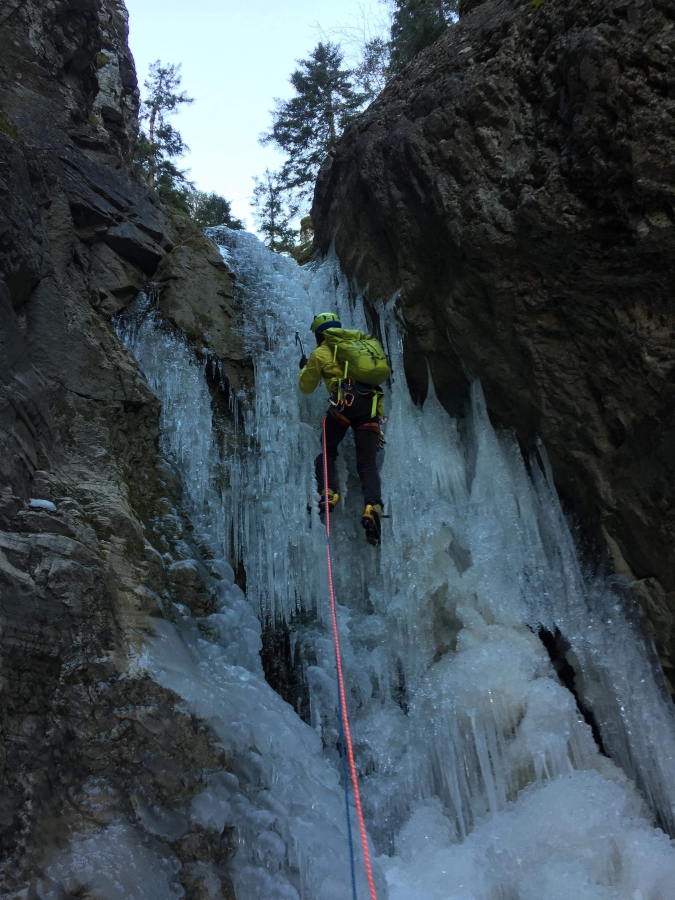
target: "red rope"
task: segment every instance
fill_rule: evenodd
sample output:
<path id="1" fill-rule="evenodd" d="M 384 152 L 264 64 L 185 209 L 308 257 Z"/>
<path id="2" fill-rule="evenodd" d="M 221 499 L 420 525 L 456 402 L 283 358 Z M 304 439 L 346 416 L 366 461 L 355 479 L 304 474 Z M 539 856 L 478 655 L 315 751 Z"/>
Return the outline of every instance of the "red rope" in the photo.
<path id="1" fill-rule="evenodd" d="M 322 422 L 323 452 L 324 492 L 325 525 L 326 529 L 326 547 L 328 578 L 330 595 L 332 624 L 339 686 L 339 699 L 342 715 L 348 759 L 363 849 L 364 859 L 371 900 L 377 900 L 370 859 L 367 836 L 361 802 L 348 717 L 340 651 L 333 576 L 332 556 L 330 542 L 330 506 L 328 500 L 328 470 L 326 428 L 326 418 Z"/>

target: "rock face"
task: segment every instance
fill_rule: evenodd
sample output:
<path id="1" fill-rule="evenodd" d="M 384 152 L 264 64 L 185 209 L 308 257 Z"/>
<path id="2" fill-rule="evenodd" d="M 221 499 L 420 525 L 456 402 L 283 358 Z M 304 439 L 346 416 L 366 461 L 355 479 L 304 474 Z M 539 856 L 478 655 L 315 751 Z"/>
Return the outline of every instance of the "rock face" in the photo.
<path id="1" fill-rule="evenodd" d="M 161 265 L 164 278 L 200 278 L 203 289 L 224 301 L 231 281 L 213 245 L 201 236 L 194 277 L 181 253 L 183 235 L 134 173 L 129 157 L 137 129 L 138 94 L 134 69 L 126 41 L 126 12 L 120 0 L 24 0 L 0 8 L 0 651 L 2 674 L 0 685 L 0 894 L 24 898 L 68 839 L 113 825 L 164 847 L 166 858 L 184 863 L 181 875 L 188 897 L 208 896 L 204 885 L 222 877 L 223 895 L 228 897 L 227 876 L 212 866 L 231 852 L 227 832 L 217 838 L 188 823 L 183 811 L 199 788 L 203 770 L 222 767 L 227 762 L 205 731 L 175 709 L 175 697 L 133 670 L 134 654 L 159 611 L 159 595 L 208 607 L 209 599 L 198 562 L 188 563 L 190 583 L 174 564 L 190 556 L 189 525 L 180 509 L 180 491 L 170 469 L 157 456 L 159 404 L 111 327 L 109 317 L 129 303 Z M 247 380 L 239 336 L 231 332 L 234 312 L 213 308 L 212 329 L 233 384 L 240 388 Z M 199 314 L 189 293 L 166 290 L 171 319 L 180 327 Z"/>
<path id="2" fill-rule="evenodd" d="M 535 3 L 490 0 L 470 12 L 412 64 L 348 130 L 321 171 L 312 213 L 318 249 L 325 254 L 332 242 L 344 267 L 372 296 L 388 298 L 398 289 L 407 327 L 406 374 L 420 397 L 426 393 L 426 357 L 440 398 L 453 409 L 461 399 L 464 366 L 481 379 L 493 420 L 516 431 L 526 445 L 537 433 L 544 439 L 562 496 L 598 513 L 617 568 L 638 577 L 657 635 L 672 632 L 675 621 L 675 208 L 675 5 L 669 0 L 551 0 Z M 660 647 L 665 666 L 675 666 L 670 636 Z"/>
<path id="3" fill-rule="evenodd" d="M 223 259 L 216 244 L 190 223 L 175 221 L 177 242 L 172 252 L 162 260 L 154 277 L 159 294 L 159 306 L 166 319 L 186 334 L 199 352 L 214 355 L 221 360 L 224 375 L 235 394 L 242 396 L 253 383 L 253 370 L 250 360 L 244 360 L 244 341 L 237 327 L 238 316 L 233 297 L 233 275 Z"/>

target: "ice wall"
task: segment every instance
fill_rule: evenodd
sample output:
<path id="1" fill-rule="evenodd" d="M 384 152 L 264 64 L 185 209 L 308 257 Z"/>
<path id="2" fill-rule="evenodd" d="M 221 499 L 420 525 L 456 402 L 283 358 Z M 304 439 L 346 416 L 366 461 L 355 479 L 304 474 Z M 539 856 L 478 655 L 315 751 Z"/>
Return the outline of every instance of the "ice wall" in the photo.
<path id="1" fill-rule="evenodd" d="M 259 652 L 261 647 L 259 618 L 236 584 L 230 562 L 231 530 L 240 530 L 247 564 L 256 575 L 275 565 L 275 556 L 253 542 L 255 533 L 289 506 L 280 499 L 278 512 L 270 503 L 281 485 L 265 481 L 265 452 L 281 446 L 279 435 L 274 443 L 254 428 L 251 412 L 246 419 L 250 437 L 237 456 L 214 424 L 212 397 L 204 375 L 211 361 L 197 361 L 184 337 L 165 324 L 143 295 L 117 324 L 118 334 L 135 355 L 150 384 L 161 401 L 161 449 L 177 466 L 184 489 L 184 505 L 194 525 L 192 544 L 209 548 L 207 585 L 217 599 L 218 611 L 196 620 L 185 605 L 167 606 L 167 620 L 156 625 L 156 638 L 149 641 L 139 665 L 183 699 L 187 710 L 207 722 L 233 760 L 233 771 L 209 775 L 207 789 L 193 800 L 190 818 L 221 833 L 225 826 L 236 825 L 239 850 L 232 869 L 238 900 L 293 900 L 302 897 L 333 900 L 351 889 L 343 794 L 336 769 L 324 756 L 320 737 L 265 682 Z M 288 579 L 292 593 L 292 563 L 285 563 L 271 577 Z M 365 890 L 363 865 L 357 866 L 357 879 Z M 302 523 L 307 517 L 305 500 Z"/>
<path id="2" fill-rule="evenodd" d="M 431 391 L 422 410 L 412 404 L 403 377 L 400 327 L 393 304 L 378 309 L 393 367 L 382 478 L 388 512 L 381 552 L 365 545 L 358 522 L 362 508 L 349 435 L 340 461 L 341 493 L 333 540 L 346 680 L 369 830 L 378 858 L 379 895 L 394 900 L 621 900 L 675 899 L 675 849 L 653 818 L 675 831 L 675 728 L 671 709 L 655 677 L 647 646 L 633 623 L 621 585 L 584 579 L 550 479 L 543 447 L 527 468 L 513 439 L 491 429 L 478 383 L 464 421 L 451 420 Z M 331 261 L 311 272 L 265 250 L 253 236 L 215 228 L 210 234 L 223 246 L 236 270 L 248 346 L 256 366 L 256 396 L 245 416 L 245 444 L 226 455 L 213 432 L 211 400 L 202 371 L 184 340 L 163 326 L 141 303 L 120 330 L 162 403 L 163 448 L 180 470 L 199 540 L 211 548 L 220 572 L 218 614 L 196 621 L 185 608 L 173 608 L 146 651 L 142 665 L 211 727 L 233 754 L 235 773 L 217 775 L 191 813 L 216 828 L 235 825 L 241 846 L 234 865 L 238 899 L 300 897 L 319 900 L 350 896 L 338 753 L 334 661 L 328 623 L 322 530 L 317 514 L 312 462 L 319 449 L 318 424 L 326 406 L 320 389 L 308 399 L 297 392 L 296 329 L 304 336 L 315 313 L 334 308 L 346 327 L 368 328 L 363 306 Z M 309 688 L 311 721 L 307 724 L 265 684 L 258 654 L 260 617 L 292 619 L 299 607 L 306 613 L 291 639 Z M 572 694 L 560 682 L 537 632 L 540 625 L 563 636 L 576 672 L 578 692 L 594 715 L 611 760 L 601 754 Z M 228 564 L 231 528 L 247 572 L 247 600 L 236 587 Z"/>

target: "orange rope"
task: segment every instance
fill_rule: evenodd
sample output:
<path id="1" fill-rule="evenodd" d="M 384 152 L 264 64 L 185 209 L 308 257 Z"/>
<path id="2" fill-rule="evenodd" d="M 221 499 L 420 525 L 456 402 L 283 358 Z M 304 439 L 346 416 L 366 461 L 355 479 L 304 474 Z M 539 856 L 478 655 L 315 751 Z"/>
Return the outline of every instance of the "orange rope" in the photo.
<path id="1" fill-rule="evenodd" d="M 340 650 L 333 575 L 332 557 L 330 539 L 330 508 L 328 500 L 328 469 L 326 431 L 326 418 L 322 422 L 324 488 L 327 567 L 331 606 L 331 613 L 338 679 L 339 691 L 339 698 L 342 714 L 348 758 L 363 849 L 364 859 L 371 900 L 377 900 L 370 859 L 367 836 L 361 802 L 348 718 Z"/>

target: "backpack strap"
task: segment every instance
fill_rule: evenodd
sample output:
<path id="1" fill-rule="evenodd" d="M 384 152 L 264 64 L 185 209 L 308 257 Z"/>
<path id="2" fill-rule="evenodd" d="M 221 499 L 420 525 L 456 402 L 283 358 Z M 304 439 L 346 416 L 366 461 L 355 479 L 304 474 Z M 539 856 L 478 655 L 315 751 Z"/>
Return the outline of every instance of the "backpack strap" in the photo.
<path id="1" fill-rule="evenodd" d="M 371 418 L 375 418 L 377 414 L 377 411 L 380 399 L 384 397 L 384 394 L 382 390 L 378 388 L 373 388 L 373 396 L 371 412 Z"/>
<path id="2" fill-rule="evenodd" d="M 337 362 L 336 361 L 337 357 L 338 342 L 336 342 L 334 349 L 333 359 L 333 363 Z M 345 366 L 343 378 L 345 380 L 347 379 L 348 369 L 348 360 L 345 361 Z"/>

